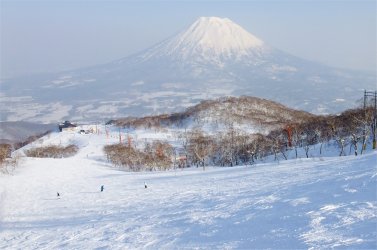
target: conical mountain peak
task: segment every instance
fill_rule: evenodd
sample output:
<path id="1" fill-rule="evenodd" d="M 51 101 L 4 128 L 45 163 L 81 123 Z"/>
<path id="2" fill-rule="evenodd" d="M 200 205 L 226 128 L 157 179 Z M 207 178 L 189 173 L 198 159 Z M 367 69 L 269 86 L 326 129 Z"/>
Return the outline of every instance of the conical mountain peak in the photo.
<path id="1" fill-rule="evenodd" d="M 16 102 L 8 101 L 0 115 L 6 120 L 14 119 L 22 114 L 21 118 L 49 123 L 52 118 L 62 120 L 73 119 L 98 120 L 120 116 L 136 116 L 147 115 L 158 112 L 167 113 L 179 111 L 201 100 L 225 96 L 250 95 L 278 101 L 290 106 L 317 113 L 338 112 L 348 107 L 359 98 L 359 89 L 375 89 L 376 76 L 330 68 L 320 64 L 307 61 L 270 47 L 253 35 L 227 18 L 209 17 L 201 17 L 178 34 L 143 51 L 109 63 L 86 68 L 30 78 L 19 78 L 1 81 L 1 93 L 10 100 L 21 100 Z M 35 107 L 24 117 L 24 106 Z M 20 93 L 24 96 L 31 96 L 34 98 L 20 98 Z M 354 82 L 361 82 L 356 87 Z M 61 109 L 65 112 L 55 112 Z M 81 91 L 88 88 L 90 91 Z"/>
<path id="2" fill-rule="evenodd" d="M 194 22 L 189 28 L 178 37 L 180 42 L 185 43 L 195 43 L 204 49 L 214 49 L 217 53 L 225 52 L 229 52 L 232 50 L 245 50 L 256 47 L 259 47 L 263 45 L 263 41 L 248 32 L 238 25 L 227 18 L 209 17 L 201 17 Z"/>
<path id="3" fill-rule="evenodd" d="M 204 59 L 208 61 L 217 61 L 229 58 L 236 59 L 246 55 L 256 56 L 261 54 L 266 48 L 263 41 L 250 33 L 237 24 L 227 18 L 211 17 L 200 17 L 185 30 L 181 32 L 177 35 L 153 48 L 149 52 L 147 57 L 154 55 L 160 55 L 164 54 L 177 59 Z"/>

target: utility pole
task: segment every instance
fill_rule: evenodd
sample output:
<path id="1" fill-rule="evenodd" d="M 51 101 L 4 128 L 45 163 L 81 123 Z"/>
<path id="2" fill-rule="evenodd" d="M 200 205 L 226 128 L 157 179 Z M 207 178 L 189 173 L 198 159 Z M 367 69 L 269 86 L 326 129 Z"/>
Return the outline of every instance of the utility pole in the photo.
<path id="1" fill-rule="evenodd" d="M 123 143 L 122 142 L 121 133 L 121 129 L 119 126 L 119 144 Z"/>
<path id="2" fill-rule="evenodd" d="M 373 118 L 371 126 L 373 139 L 372 146 L 373 149 L 376 149 L 376 139 L 377 115 L 377 91 L 368 91 L 364 90 L 364 112 L 365 118 L 366 120 L 368 102 L 367 104 L 368 97 L 372 97 L 374 99 L 373 102 L 374 109 L 373 110 Z"/>

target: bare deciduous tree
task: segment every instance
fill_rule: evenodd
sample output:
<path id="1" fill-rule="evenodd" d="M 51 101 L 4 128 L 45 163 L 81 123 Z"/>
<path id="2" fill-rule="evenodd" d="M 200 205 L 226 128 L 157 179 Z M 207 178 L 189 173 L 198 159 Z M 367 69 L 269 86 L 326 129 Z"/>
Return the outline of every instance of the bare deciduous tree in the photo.
<path id="1" fill-rule="evenodd" d="M 65 147 L 61 146 L 51 145 L 50 146 L 38 147 L 32 148 L 28 150 L 25 151 L 25 153 L 28 157 L 47 158 L 62 158 L 69 157 L 75 155 L 78 151 L 78 147 L 75 145 L 69 145 Z"/>
<path id="2" fill-rule="evenodd" d="M 189 136 L 188 146 L 189 158 L 190 158 L 192 163 L 198 166 L 202 166 L 204 171 L 205 169 L 206 161 L 208 160 L 210 155 L 211 155 L 213 148 L 213 141 L 211 137 L 204 135 L 202 131 L 198 129 L 195 129 Z"/>

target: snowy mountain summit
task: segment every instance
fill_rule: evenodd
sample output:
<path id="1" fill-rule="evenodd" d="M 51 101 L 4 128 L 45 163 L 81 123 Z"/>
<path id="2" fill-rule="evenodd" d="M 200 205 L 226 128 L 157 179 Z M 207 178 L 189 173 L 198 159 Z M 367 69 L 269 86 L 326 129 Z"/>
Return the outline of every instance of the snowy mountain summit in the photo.
<path id="1" fill-rule="evenodd" d="M 164 54 L 171 56 L 175 59 L 185 60 L 191 58 L 200 59 L 213 62 L 220 61 L 224 59 L 236 59 L 240 60 L 243 56 L 251 55 L 252 56 L 257 56 L 267 50 L 267 49 L 263 41 L 248 32 L 238 25 L 227 18 L 211 17 L 199 17 L 188 29 L 183 31 L 171 39 L 156 46 L 146 55 L 149 56 L 160 56 Z"/>
<path id="2" fill-rule="evenodd" d="M 376 74 L 337 69 L 296 57 L 272 47 L 227 18 L 209 17 L 201 17 L 176 35 L 138 53 L 104 64 L 82 69 L 57 73 L 2 80 L 0 94 L 5 102 L 0 111 L 3 121 L 16 121 L 21 120 L 51 122 L 66 120 L 89 120 L 93 121 L 130 116 L 140 116 L 165 113 L 179 112 L 204 100 L 227 96 L 253 96 L 279 102 L 289 107 L 303 110 L 318 114 L 338 112 L 357 105 L 354 101 L 361 99 L 363 89 L 375 89 Z"/>

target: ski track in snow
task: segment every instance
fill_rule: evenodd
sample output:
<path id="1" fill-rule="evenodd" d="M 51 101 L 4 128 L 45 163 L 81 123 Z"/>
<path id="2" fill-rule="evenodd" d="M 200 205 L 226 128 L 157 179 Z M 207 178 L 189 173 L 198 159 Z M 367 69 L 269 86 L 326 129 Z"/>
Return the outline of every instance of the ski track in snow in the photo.
<path id="1" fill-rule="evenodd" d="M 363 249 L 373 249 L 377 248 L 376 152 L 361 156 L 333 157 L 292 160 L 229 168 L 207 167 L 205 171 L 199 168 L 161 172 L 151 172 L 131 173 L 112 168 L 105 160 L 102 154 L 102 146 L 115 138 L 106 140 L 96 135 L 81 135 L 70 133 L 61 133 L 48 136 L 36 143 L 47 145 L 74 142 L 80 146 L 80 152 L 74 157 L 63 159 L 45 159 L 25 158 L 12 176 L 0 176 L 0 249 L 128 249 L 143 248 L 156 249 L 177 248 L 226 249 L 230 248 L 245 249 L 255 248 L 304 249 L 352 248 Z M 59 200 L 56 196 L 56 191 L 62 195 Z M 105 188 L 104 192 L 99 192 L 102 184 Z M 148 188 L 144 189 L 144 182 L 148 183 Z"/>

